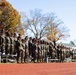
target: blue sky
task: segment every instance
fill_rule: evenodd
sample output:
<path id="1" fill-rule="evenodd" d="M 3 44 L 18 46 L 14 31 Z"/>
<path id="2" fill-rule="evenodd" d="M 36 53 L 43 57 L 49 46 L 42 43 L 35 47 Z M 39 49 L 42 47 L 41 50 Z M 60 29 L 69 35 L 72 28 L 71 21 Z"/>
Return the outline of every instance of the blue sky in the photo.
<path id="1" fill-rule="evenodd" d="M 42 13 L 48 13 L 46 12 L 52 13 L 50 12 L 55 12 L 59 19 L 61 19 L 64 23 L 65 26 L 69 28 L 70 32 L 70 37 L 67 41 L 66 39 L 67 42 L 71 40 L 75 40 L 76 38 L 76 32 L 75 34 L 76 28 L 76 0 L 7 0 L 11 5 L 12 3 L 12 5 L 17 11 L 22 12 L 20 11 L 24 12 L 29 13 L 29 10 L 34 10 L 36 8 L 40 9 L 44 12 Z"/>

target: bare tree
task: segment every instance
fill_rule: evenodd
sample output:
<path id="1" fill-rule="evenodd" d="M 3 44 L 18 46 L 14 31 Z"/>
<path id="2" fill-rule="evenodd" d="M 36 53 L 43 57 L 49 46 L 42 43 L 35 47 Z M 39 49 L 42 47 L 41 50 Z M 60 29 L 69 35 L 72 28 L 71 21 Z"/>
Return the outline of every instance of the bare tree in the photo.
<path id="1" fill-rule="evenodd" d="M 24 14 L 25 13 L 21 13 L 23 14 L 22 16 L 22 20 L 23 26 L 26 31 L 30 30 L 31 32 L 32 34 L 33 32 L 34 37 L 37 38 L 41 39 L 41 38 L 45 36 L 46 32 L 46 28 L 49 22 L 49 18 L 48 15 L 44 14 L 41 13 L 41 10 L 37 10 L 37 9 L 33 11 L 30 11 L 30 17 L 28 17 L 25 15 Z"/>
<path id="2" fill-rule="evenodd" d="M 33 32 L 34 37 L 37 38 L 42 39 L 40 38 L 47 37 L 47 39 L 51 40 L 52 41 L 57 40 L 61 40 L 59 39 L 63 37 L 67 34 L 66 33 L 64 33 L 68 31 L 66 27 L 65 29 L 65 26 L 61 25 L 64 23 L 62 21 L 58 19 L 56 15 L 54 13 L 48 14 L 50 13 L 43 14 L 42 15 L 41 10 L 39 10 L 35 9 L 33 12 L 31 9 L 30 13 L 30 17 L 26 16 L 26 14 L 22 13 L 21 12 L 22 18 L 22 22 L 23 26 L 26 31 L 30 30 L 31 32 L 32 34 Z"/>
<path id="3" fill-rule="evenodd" d="M 64 27 L 64 23 L 59 19 L 57 17 L 54 13 L 50 13 L 52 14 L 49 14 L 50 19 L 49 24 L 46 28 L 47 32 L 47 39 L 51 41 L 57 41 L 63 38 L 69 37 L 70 35 L 69 34 L 69 30 L 65 25 Z"/>

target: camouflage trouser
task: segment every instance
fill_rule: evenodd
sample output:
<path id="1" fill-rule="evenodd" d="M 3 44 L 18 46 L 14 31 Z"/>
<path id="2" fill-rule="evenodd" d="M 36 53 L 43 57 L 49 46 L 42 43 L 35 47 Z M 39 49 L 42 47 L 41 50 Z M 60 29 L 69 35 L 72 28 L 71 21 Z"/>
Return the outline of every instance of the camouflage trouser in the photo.
<path id="1" fill-rule="evenodd" d="M 25 52 L 22 50 L 20 50 L 19 57 L 19 62 L 23 63 L 24 62 Z"/>
<path id="2" fill-rule="evenodd" d="M 29 60 L 29 52 L 27 48 L 25 51 L 25 55 L 24 62 L 28 62 Z"/>
<path id="3" fill-rule="evenodd" d="M 10 45 L 7 44 L 5 47 L 5 54 L 10 54 Z"/>
<path id="4" fill-rule="evenodd" d="M 14 54 L 18 53 L 17 52 L 17 47 L 18 46 L 14 45 Z"/>
<path id="5" fill-rule="evenodd" d="M 42 50 L 41 53 L 42 62 L 44 62 L 44 56 L 45 58 L 44 51 L 45 50 Z"/>
<path id="6" fill-rule="evenodd" d="M 10 48 L 10 54 L 14 54 L 14 45 L 11 45 Z"/>
<path id="7" fill-rule="evenodd" d="M 1 45 L 3 46 L 0 46 L 1 52 L 2 53 L 4 53 L 5 49 L 5 45 Z"/>

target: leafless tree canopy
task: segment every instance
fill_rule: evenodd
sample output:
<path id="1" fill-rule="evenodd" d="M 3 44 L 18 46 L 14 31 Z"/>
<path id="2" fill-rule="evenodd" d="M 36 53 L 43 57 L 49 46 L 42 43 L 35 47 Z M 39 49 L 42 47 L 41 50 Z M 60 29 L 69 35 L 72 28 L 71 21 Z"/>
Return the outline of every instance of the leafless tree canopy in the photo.
<path id="1" fill-rule="evenodd" d="M 56 40 L 58 40 L 62 37 L 66 36 L 66 33 L 65 33 L 67 30 L 68 29 L 64 27 L 66 26 L 61 25 L 64 23 L 62 21 L 58 19 L 56 15 L 54 13 L 48 14 L 50 13 L 42 14 L 41 10 L 37 9 L 36 8 L 33 12 L 31 9 L 30 13 L 30 17 L 26 16 L 26 14 L 25 13 L 21 13 L 22 19 L 22 23 L 24 28 L 27 33 L 28 30 L 32 31 L 30 32 L 33 33 L 34 37 L 37 38 L 42 39 L 40 38 L 46 37 L 50 40 L 58 39 Z"/>

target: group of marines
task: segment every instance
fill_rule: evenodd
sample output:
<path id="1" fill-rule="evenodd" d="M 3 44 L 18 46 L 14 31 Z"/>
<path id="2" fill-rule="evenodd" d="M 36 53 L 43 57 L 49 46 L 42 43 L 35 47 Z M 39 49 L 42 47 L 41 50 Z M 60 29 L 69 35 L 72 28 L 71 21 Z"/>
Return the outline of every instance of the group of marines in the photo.
<path id="1" fill-rule="evenodd" d="M 4 32 L 6 33 L 2 32 L 0 35 L 0 51 L 2 56 L 4 52 L 6 56 L 7 55 L 12 55 L 17 54 L 17 58 L 15 59 L 17 59 L 17 63 L 20 63 L 29 62 L 29 59 L 31 59 L 31 62 L 45 62 L 46 61 L 46 57 L 50 57 L 51 59 L 55 59 L 56 58 L 61 60 L 59 61 L 63 61 L 64 59 L 64 51 L 63 51 L 61 46 L 56 46 L 56 43 L 54 42 L 49 43 L 43 40 L 42 40 L 35 38 L 31 38 L 33 37 L 28 38 L 28 36 L 25 36 L 25 38 L 23 40 L 22 37 L 19 33 L 18 37 L 15 32 L 14 34 L 12 33 Z"/>

